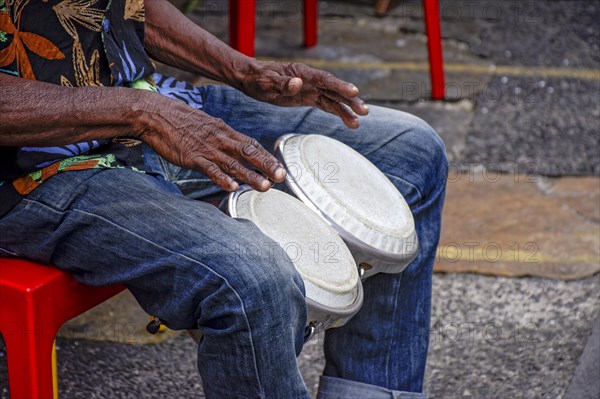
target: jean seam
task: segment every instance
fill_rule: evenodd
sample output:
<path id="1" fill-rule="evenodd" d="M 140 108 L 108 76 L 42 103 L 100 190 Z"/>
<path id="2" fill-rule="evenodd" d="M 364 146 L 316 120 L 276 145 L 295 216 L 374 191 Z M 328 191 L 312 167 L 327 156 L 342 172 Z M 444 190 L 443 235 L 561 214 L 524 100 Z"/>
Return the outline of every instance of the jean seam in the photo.
<path id="1" fill-rule="evenodd" d="M 0 247 L 0 256 L 3 253 L 10 256 L 18 257 L 18 255 L 12 251 L 9 250 L 2 247 Z"/>
<path id="2" fill-rule="evenodd" d="M 144 241 L 149 243 L 166 252 L 178 255 L 203 267 L 223 280 L 239 300 L 244 316 L 245 322 L 248 328 L 253 355 L 255 373 L 261 397 L 264 397 L 264 392 L 260 380 L 256 360 L 255 347 L 253 341 L 253 334 L 245 309 L 244 303 L 239 294 L 231 285 L 225 277 L 218 273 L 208 266 L 203 263 L 177 251 L 173 251 L 138 234 L 103 217 L 95 214 L 78 209 L 72 209 L 71 212 L 78 212 L 98 219 L 130 234 Z M 52 208 L 41 202 L 34 200 L 27 200 L 33 203 L 38 204 L 43 207 L 50 209 L 58 213 L 64 213 L 70 211 L 59 211 Z"/>
<path id="3" fill-rule="evenodd" d="M 396 322 L 395 323 L 396 318 L 396 314 L 398 307 L 398 301 L 399 303 L 398 297 L 402 283 L 403 277 L 403 273 L 400 273 L 397 286 L 394 295 L 394 307 L 392 317 L 392 338 L 387 352 L 386 361 L 386 378 L 387 386 L 391 386 L 390 381 L 389 371 L 390 367 L 390 353 L 392 353 L 392 349 L 394 345 L 395 340 Z"/>
<path id="4" fill-rule="evenodd" d="M 167 164 L 166 160 L 162 159 L 164 158 L 158 154 L 157 155 L 158 159 L 161 166 L 163 170 L 166 180 L 171 182 L 174 180 L 174 176 L 172 176 L 172 174 L 168 164 Z"/>
<path id="5" fill-rule="evenodd" d="M 305 121 L 308 117 L 310 115 L 317 109 L 313 107 L 308 107 L 298 124 L 296 125 L 294 130 L 295 132 L 300 131 L 300 127 Z"/>
<path id="6" fill-rule="evenodd" d="M 191 185 L 196 184 L 199 182 L 210 182 L 212 181 L 208 178 L 204 179 L 195 179 L 175 180 L 171 181 L 178 186 L 182 187 L 186 187 L 187 185 Z"/>
<path id="7" fill-rule="evenodd" d="M 401 177 L 387 173 L 384 174 L 388 177 L 390 177 L 396 179 L 408 185 L 414 189 L 417 193 L 418 195 L 418 199 L 416 203 L 420 202 L 424 198 L 422 194 L 420 189 L 414 184 Z"/>
<path id="8" fill-rule="evenodd" d="M 30 193 L 29 192 L 28 196 L 23 198 L 23 201 L 27 203 L 26 208 L 32 203 L 38 204 L 59 213 L 63 213 L 67 211 L 66 209 L 62 209 L 42 202 L 34 199 L 28 197 L 37 191 L 35 190 L 41 189 L 48 182 L 53 178 L 60 176 L 64 176 L 69 173 L 79 173 L 94 172 L 87 176 L 77 184 L 82 185 L 88 181 L 96 177 L 99 172 L 107 170 L 117 170 L 115 169 L 84 169 L 86 170 L 72 171 L 67 171 L 61 172 L 51 177 L 43 182 Z M 79 201 L 79 197 L 76 198 L 72 196 L 66 200 L 61 202 L 64 207 L 68 207 L 70 203 L 74 204 Z M 121 169 L 124 170 L 130 170 L 128 169 Z"/>

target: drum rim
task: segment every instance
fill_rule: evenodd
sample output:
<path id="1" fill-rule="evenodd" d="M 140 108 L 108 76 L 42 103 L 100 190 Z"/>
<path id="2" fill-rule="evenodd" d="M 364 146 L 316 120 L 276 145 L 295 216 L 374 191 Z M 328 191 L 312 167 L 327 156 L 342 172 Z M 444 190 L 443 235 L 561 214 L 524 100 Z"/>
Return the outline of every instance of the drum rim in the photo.
<path id="1" fill-rule="evenodd" d="M 356 297 L 353 302 L 349 306 L 342 308 L 336 308 L 326 305 L 320 303 L 310 297 L 304 296 L 308 307 L 308 303 L 312 303 L 314 308 L 327 314 L 335 315 L 337 319 L 351 317 L 357 313 L 361 309 L 364 299 L 364 294 L 361 277 L 359 277 L 357 281 L 357 293 Z"/>
<path id="2" fill-rule="evenodd" d="M 226 201 L 227 201 L 225 206 L 226 212 L 229 216 L 235 218 L 239 218 L 238 214 L 235 207 L 235 204 L 240 195 L 248 191 L 253 191 L 252 187 L 244 184 L 236 191 L 228 195 Z"/>
<path id="3" fill-rule="evenodd" d="M 415 229 L 406 241 L 414 237 L 414 251 L 401 254 L 395 254 L 384 251 L 369 244 L 361 240 L 326 215 L 305 193 L 289 172 L 285 179 L 285 184 L 298 198 L 336 230 L 343 240 L 359 249 L 371 252 L 374 256 L 389 261 L 412 261 L 418 254 L 419 243 L 418 236 Z M 304 135 L 293 133 L 280 136 L 276 141 L 274 152 L 277 159 L 288 169 L 283 153 L 285 142 L 291 138 Z"/>

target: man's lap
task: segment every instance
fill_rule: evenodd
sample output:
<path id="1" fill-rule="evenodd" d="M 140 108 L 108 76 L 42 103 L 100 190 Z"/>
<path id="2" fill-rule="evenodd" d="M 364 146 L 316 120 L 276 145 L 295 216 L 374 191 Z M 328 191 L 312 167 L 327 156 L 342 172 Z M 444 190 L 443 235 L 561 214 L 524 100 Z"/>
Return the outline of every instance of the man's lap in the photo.
<path id="1" fill-rule="evenodd" d="M 186 300 L 186 279 L 202 278 L 205 285 L 216 287 L 224 281 L 234 288 L 246 289 L 248 282 L 243 279 L 250 278 L 260 283 L 277 275 L 277 271 L 268 269 L 271 264 L 281 266 L 286 261 L 274 261 L 265 257 L 282 255 L 265 251 L 259 253 L 248 251 L 250 247 L 270 248 L 271 241 L 249 222 L 232 219 L 212 205 L 184 197 L 174 185 L 161 177 L 123 169 L 92 170 L 62 173 L 50 178 L 0 220 L 0 230 L 8 232 L 0 237 L 0 246 L 4 252 L 55 265 L 71 273 L 82 282 L 92 285 L 109 285 L 123 283 L 131 290 L 148 312 L 162 316 L 174 328 L 195 328 L 195 323 L 191 315 L 196 309 L 181 309 L 184 304 L 193 305 L 194 299 Z M 249 278 L 243 270 L 251 260 L 261 265 Z M 150 297 L 154 294 L 156 298 L 154 308 Z M 291 267 L 284 273 L 295 273 Z"/>

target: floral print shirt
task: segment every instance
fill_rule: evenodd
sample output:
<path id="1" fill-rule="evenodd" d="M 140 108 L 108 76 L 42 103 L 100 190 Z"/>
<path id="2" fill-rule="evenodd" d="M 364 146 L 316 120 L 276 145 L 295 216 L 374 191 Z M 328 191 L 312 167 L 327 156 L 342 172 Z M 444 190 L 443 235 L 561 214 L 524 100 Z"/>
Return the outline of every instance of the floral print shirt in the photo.
<path id="1" fill-rule="evenodd" d="M 28 79 L 41 81 L 69 87 L 96 86 L 121 86 L 158 91 L 175 98 L 182 92 L 195 90 L 188 84 L 175 83 L 157 74 L 156 79 L 163 83 L 170 82 L 159 90 L 154 82 L 154 66 L 144 49 L 144 0 L 0 0 L 0 72 Z M 143 167 L 141 147 L 139 141 L 116 139 L 112 140 L 95 140 L 54 147 L 0 147 L 0 216 L 8 211 L 23 197 L 48 178 L 59 172 L 96 168 L 131 168 L 142 171 Z M 195 107 L 201 107 L 199 99 Z"/>

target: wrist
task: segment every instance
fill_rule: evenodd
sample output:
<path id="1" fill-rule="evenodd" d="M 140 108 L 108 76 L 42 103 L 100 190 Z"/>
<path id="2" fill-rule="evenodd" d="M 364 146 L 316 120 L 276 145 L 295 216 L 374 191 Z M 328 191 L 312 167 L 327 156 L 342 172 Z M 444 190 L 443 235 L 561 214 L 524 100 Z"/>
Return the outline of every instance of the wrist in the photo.
<path id="1" fill-rule="evenodd" d="M 260 68 L 260 61 L 253 58 L 242 55 L 242 57 L 235 59 L 231 64 L 230 73 L 226 83 L 230 86 L 235 88 L 243 92 L 245 92 L 246 83 L 249 77 L 255 75 Z"/>
<path id="2" fill-rule="evenodd" d="M 123 111 L 119 118 L 126 121 L 128 125 L 127 130 L 131 132 L 130 136 L 143 141 L 147 136 L 155 134 L 158 130 L 157 123 L 161 110 L 169 106 L 164 101 L 169 99 L 159 95 L 151 91 L 126 88 L 121 88 L 119 93 L 120 101 L 124 104 Z"/>

